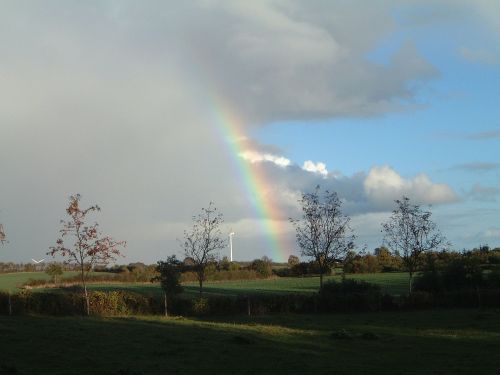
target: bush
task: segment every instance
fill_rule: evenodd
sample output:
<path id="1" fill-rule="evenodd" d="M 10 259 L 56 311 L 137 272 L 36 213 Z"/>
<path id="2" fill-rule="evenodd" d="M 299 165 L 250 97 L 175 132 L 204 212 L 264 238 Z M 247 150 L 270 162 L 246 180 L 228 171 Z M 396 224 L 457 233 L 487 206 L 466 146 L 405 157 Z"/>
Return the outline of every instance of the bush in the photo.
<path id="1" fill-rule="evenodd" d="M 272 267 L 272 261 L 268 258 L 264 256 L 262 259 L 256 259 L 252 262 L 251 267 L 251 269 L 255 270 L 260 276 L 266 278 L 272 276 L 273 272 Z"/>
<path id="2" fill-rule="evenodd" d="M 325 283 L 319 294 L 321 309 L 328 312 L 335 311 L 378 311 L 381 309 L 382 295 L 380 290 L 380 286 L 362 281 L 347 279 L 339 283 L 331 281 Z"/>
<path id="3" fill-rule="evenodd" d="M 84 311 L 84 300 L 82 294 L 77 292 L 41 293 L 34 293 L 26 290 L 11 296 L 12 308 L 13 314 L 27 314 L 31 313 L 49 315 L 81 315 Z M 106 316 L 120 315 L 149 314 L 161 312 L 161 306 L 160 301 L 135 293 L 121 291 L 103 292 L 98 291 L 89 293 L 90 307 L 91 314 Z M 8 314 L 8 294 L 4 293 L 0 293 L 0 313 Z"/>
<path id="4" fill-rule="evenodd" d="M 445 287 L 444 285 L 443 278 L 439 272 L 435 271 L 430 271 L 428 272 L 424 272 L 418 275 L 415 279 L 413 283 L 413 291 L 422 291 L 437 294 L 435 293 L 440 293 L 444 292 Z"/>
<path id="5" fill-rule="evenodd" d="M 209 313 L 210 312 L 210 308 L 209 301 L 207 298 L 199 298 L 194 300 L 193 299 L 192 308 L 192 312 L 197 315 L 205 315 Z"/>

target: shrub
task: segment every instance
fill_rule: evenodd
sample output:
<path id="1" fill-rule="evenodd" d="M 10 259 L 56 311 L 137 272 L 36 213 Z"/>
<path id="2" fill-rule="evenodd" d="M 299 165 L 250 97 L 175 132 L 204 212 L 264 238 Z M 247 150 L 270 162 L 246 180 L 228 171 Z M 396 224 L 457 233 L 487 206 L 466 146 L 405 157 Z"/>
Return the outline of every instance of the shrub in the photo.
<path id="1" fill-rule="evenodd" d="M 427 271 L 429 272 L 424 272 L 418 275 L 415 279 L 413 286 L 413 291 L 422 291 L 436 294 L 437 293 L 442 293 L 444 290 L 444 285 L 443 278 L 439 272 L 435 271 Z"/>
<path id="2" fill-rule="evenodd" d="M 381 307 L 382 294 L 378 285 L 356 280 L 346 279 L 339 283 L 334 281 L 330 281 L 325 283 L 319 294 L 321 308 L 325 311 L 379 311 Z"/>
<path id="3" fill-rule="evenodd" d="M 205 315 L 209 313 L 210 312 L 210 308 L 209 301 L 207 298 L 199 298 L 192 301 L 192 312 L 197 315 Z"/>

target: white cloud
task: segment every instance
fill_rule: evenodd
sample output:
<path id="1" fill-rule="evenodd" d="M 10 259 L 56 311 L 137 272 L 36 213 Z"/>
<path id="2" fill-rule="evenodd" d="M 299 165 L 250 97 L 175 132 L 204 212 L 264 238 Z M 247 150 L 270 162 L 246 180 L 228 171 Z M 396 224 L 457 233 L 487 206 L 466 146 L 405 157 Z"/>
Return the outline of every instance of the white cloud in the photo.
<path id="1" fill-rule="evenodd" d="M 420 174 L 411 179 L 405 179 L 394 170 L 386 165 L 379 167 L 373 167 L 368 174 L 364 182 L 364 190 L 368 199 L 376 204 L 381 205 L 393 204 L 393 200 L 401 198 L 404 195 L 412 199 L 421 204 L 436 204 L 453 202 L 457 200 L 457 196 L 453 190 L 446 184 L 436 184 L 432 182 L 426 174 Z"/>
<path id="2" fill-rule="evenodd" d="M 321 162 L 314 163 L 313 161 L 309 160 L 308 160 L 303 163 L 302 169 L 306 171 L 314 173 L 318 173 L 324 176 L 328 175 L 328 171 L 326 167 L 326 164 Z"/>
<path id="3" fill-rule="evenodd" d="M 249 161 L 251 163 L 267 162 L 271 162 L 281 167 L 286 167 L 290 165 L 291 161 L 283 156 L 279 156 L 267 153 L 263 153 L 256 151 L 244 151 L 240 153 L 239 152 L 239 156 L 245 160 Z"/>

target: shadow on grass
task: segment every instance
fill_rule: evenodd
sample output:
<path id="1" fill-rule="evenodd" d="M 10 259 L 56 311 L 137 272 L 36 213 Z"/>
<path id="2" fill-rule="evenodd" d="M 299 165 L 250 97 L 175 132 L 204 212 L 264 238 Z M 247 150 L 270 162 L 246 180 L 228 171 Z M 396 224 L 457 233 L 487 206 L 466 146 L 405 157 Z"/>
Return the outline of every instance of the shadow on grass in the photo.
<path id="1" fill-rule="evenodd" d="M 3 349 L 0 365 L 19 374 L 79 374 L 83 373 L 104 374 L 150 374 L 171 373 L 264 374 L 277 373 L 298 374 L 319 372 L 352 373 L 447 373 L 454 372 L 495 373 L 500 365 L 500 359 L 497 354 L 500 349 L 500 314 L 494 311 L 480 312 L 469 310 L 448 310 L 440 311 L 403 313 L 312 315 L 278 315 L 254 317 L 239 316 L 204 319 L 145 317 L 123 318 L 57 318 L 30 316 L 20 317 L 0 317 L 0 345 Z"/>

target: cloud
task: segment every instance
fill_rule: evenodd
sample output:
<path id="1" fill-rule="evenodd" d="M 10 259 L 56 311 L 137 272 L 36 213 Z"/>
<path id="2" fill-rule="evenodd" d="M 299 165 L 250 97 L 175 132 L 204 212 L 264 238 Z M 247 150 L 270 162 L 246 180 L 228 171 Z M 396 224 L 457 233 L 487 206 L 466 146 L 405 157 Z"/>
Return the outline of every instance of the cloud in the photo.
<path id="1" fill-rule="evenodd" d="M 192 55 L 191 69 L 206 72 L 217 85 L 249 121 L 255 124 L 262 124 L 270 121 L 339 116 L 370 116 L 414 108 L 419 85 L 437 78 L 439 74 L 435 67 L 425 60 L 410 41 L 403 43 L 385 66 L 365 60 L 365 55 L 376 46 L 378 40 L 395 28 L 390 16 L 378 7 L 366 7 L 361 12 L 358 4 L 323 3 L 321 7 L 302 2 L 262 2 L 249 4 L 218 1 L 209 3 L 203 10 L 193 9 L 192 14 L 205 20 L 187 33 L 188 38 L 182 42 Z M 219 17 L 216 29 L 210 21 L 215 16 Z"/>
<path id="2" fill-rule="evenodd" d="M 427 175 L 421 174 L 409 179 L 403 177 L 393 169 L 387 166 L 376 166 L 371 168 L 368 173 L 360 172 L 350 176 L 328 173 L 330 174 L 312 173 L 293 163 L 284 168 L 278 166 L 273 163 L 260 163 L 262 173 L 267 176 L 272 176 L 273 188 L 271 192 L 274 202 L 285 217 L 296 216 L 299 212 L 297 200 L 301 192 L 312 192 L 318 184 L 324 190 L 335 191 L 343 201 L 343 208 L 348 214 L 353 215 L 381 212 L 390 212 L 394 207 L 394 200 L 399 199 L 404 195 L 409 196 L 416 204 L 431 204 L 435 205 L 451 203 L 458 201 L 458 196 L 451 187 L 445 184 L 433 183 Z"/>
<path id="3" fill-rule="evenodd" d="M 451 169 L 465 170 L 463 171 L 478 172 L 491 171 L 495 170 L 500 169 L 500 163 L 480 162 L 476 162 L 474 163 L 470 163 L 460 164 L 453 167 Z"/>
<path id="4" fill-rule="evenodd" d="M 437 204 L 455 202 L 458 198 L 456 194 L 448 185 L 442 184 L 435 184 L 431 182 L 428 176 L 424 174 L 420 174 L 411 179 L 404 179 L 398 173 L 388 166 L 373 167 L 370 171 L 364 182 L 364 186 L 365 192 L 369 200 L 379 205 L 386 205 L 390 203 L 404 195 L 409 197 L 419 204 Z"/>
<path id="5" fill-rule="evenodd" d="M 282 156 L 279 156 L 267 153 L 261 153 L 257 151 L 244 151 L 240 153 L 239 152 L 239 156 L 245 160 L 251 163 L 266 162 L 271 162 L 281 167 L 287 167 L 291 162 L 290 160 Z"/>
<path id="6" fill-rule="evenodd" d="M 365 56 L 399 28 L 392 12 L 397 3 L 268 1 L 256 2 L 207 1 L 138 3 L 130 1 L 9 2 L 3 5 L 0 14 L 0 121 L 1 219 L 9 230 L 11 252 L 4 256 L 18 262 L 46 252 L 57 236 L 68 195 L 81 192 L 84 205 L 97 203 L 104 209 L 97 218 L 105 232 L 128 241 L 127 260 L 152 262 L 180 249 L 176 240 L 194 215 L 212 199 L 224 214 L 228 223 L 256 223 L 259 214 L 243 180 L 234 169 L 235 156 L 222 135 L 221 120 L 232 110 L 244 133 L 275 120 L 317 119 L 344 116 L 373 116 L 415 108 L 420 88 L 440 76 L 436 68 L 424 58 L 412 40 L 404 40 L 384 65 L 369 61 Z M 449 190 L 423 176 L 417 182 L 401 178 L 403 189 L 382 183 L 364 185 L 372 171 L 343 176 L 314 164 L 318 173 L 307 172 L 287 158 L 281 149 L 245 138 L 238 140 L 243 158 L 264 173 L 268 182 L 265 193 L 273 196 L 280 211 L 270 221 L 285 224 L 287 217 L 297 213 L 297 195 L 319 184 L 339 193 L 349 214 L 389 210 L 398 194 L 415 191 L 437 203 L 449 202 Z M 251 258 L 270 250 L 267 243 L 247 241 L 238 245 Z M 254 241 L 268 236 L 264 227 L 253 226 Z"/>
<path id="7" fill-rule="evenodd" d="M 462 57 L 466 60 L 470 62 L 491 65 L 496 65 L 500 64 L 500 57 L 491 51 L 487 50 L 477 49 L 471 49 L 463 47 L 459 50 Z"/>
<path id="8" fill-rule="evenodd" d="M 326 176 L 328 175 L 328 171 L 325 164 L 321 162 L 319 162 L 315 163 L 309 160 L 308 160 L 303 163 L 302 169 L 306 171 L 314 173 L 318 173 L 321 175 Z"/>
<path id="9" fill-rule="evenodd" d="M 469 140 L 486 140 L 500 138 L 500 131 L 494 130 L 491 131 L 479 132 L 466 135 L 465 138 Z"/>
<path id="10" fill-rule="evenodd" d="M 484 231 L 483 235 L 485 238 L 494 239 L 500 239 L 500 228 L 490 227 L 490 228 L 485 231 Z"/>
<path id="11" fill-rule="evenodd" d="M 483 186 L 480 184 L 475 184 L 466 195 L 473 199 L 481 201 L 489 201 L 493 202 L 496 201 L 496 197 L 500 194 L 500 188 L 496 187 L 491 187 Z"/>

